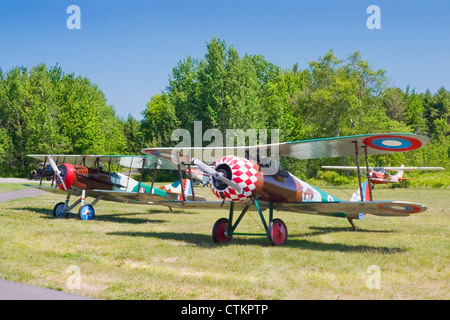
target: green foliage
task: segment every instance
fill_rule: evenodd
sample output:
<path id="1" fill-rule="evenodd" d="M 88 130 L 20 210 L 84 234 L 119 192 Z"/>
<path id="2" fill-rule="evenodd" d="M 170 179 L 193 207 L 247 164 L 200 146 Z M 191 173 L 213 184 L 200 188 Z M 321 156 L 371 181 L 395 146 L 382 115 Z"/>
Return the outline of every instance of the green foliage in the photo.
<path id="1" fill-rule="evenodd" d="M 214 38 L 207 45 L 207 52 L 204 58 L 200 60 L 192 59 L 191 57 L 179 62 L 172 72 L 166 92 L 154 96 L 147 105 L 147 109 L 143 113 L 144 117 L 143 121 L 146 139 L 151 144 L 163 143 L 167 146 L 174 143 L 170 140 L 171 132 L 177 128 L 188 129 L 193 136 L 193 121 L 202 121 L 202 129 L 205 131 L 209 129 L 218 129 L 222 132 L 237 128 L 245 130 L 251 128 L 258 129 L 266 127 L 266 114 L 261 106 L 264 95 L 264 85 L 279 72 L 279 68 L 268 62 L 263 57 L 246 55 L 240 57 L 235 49 L 219 39 Z"/>
<path id="2" fill-rule="evenodd" d="M 0 82 L 0 165 L 8 167 L 13 171 L 15 166 L 20 168 L 28 165 L 30 160 L 26 155 L 32 153 L 50 153 L 95 154 L 124 153 L 126 143 L 121 121 L 117 118 L 113 109 L 106 104 L 106 100 L 102 92 L 86 78 L 76 77 L 72 74 L 64 74 L 60 66 L 47 68 L 43 63 L 29 70 L 22 67 L 13 68 L 5 74 L 1 73 Z"/>
<path id="3" fill-rule="evenodd" d="M 143 120 L 139 121 L 130 116 L 126 120 L 118 119 L 112 106 L 107 105 L 103 92 L 87 78 L 64 73 L 60 66 L 49 68 L 42 64 L 30 69 L 16 67 L 4 73 L 0 69 L 0 165 L 4 168 L 21 168 L 28 165 L 25 154 L 32 153 L 137 154 L 145 147 L 169 147 L 179 142 L 170 140 L 175 129 L 186 129 L 194 136 L 194 121 L 201 121 L 203 134 L 207 129 L 218 129 L 224 135 L 227 129 L 279 129 L 279 142 L 349 135 L 386 132 L 410 132 L 427 135 L 433 140 L 427 147 L 413 152 L 371 156 L 371 165 L 444 166 L 446 170 L 434 185 L 449 185 L 450 153 L 450 92 L 443 87 L 433 94 L 429 91 L 418 93 L 408 87 L 404 90 L 389 86 L 384 70 L 373 70 L 358 51 L 343 59 L 336 57 L 332 49 L 301 71 L 296 63 L 291 69 L 280 68 L 259 55 L 239 55 L 237 50 L 220 39 L 213 38 L 206 45 L 206 52 L 203 58 L 188 57 L 179 61 L 172 71 L 165 90 L 151 98 L 142 113 Z M 281 159 L 282 167 L 303 179 L 318 178 L 338 185 L 353 181 L 355 176 L 348 177 L 343 173 L 320 172 L 321 165 L 355 165 L 354 157 L 302 161 L 286 158 Z M 420 184 L 411 180 L 406 185 Z M 212 141 L 203 141 L 204 147 Z"/>
<path id="4" fill-rule="evenodd" d="M 238 128 L 245 129 L 279 129 L 280 141 L 288 141 L 359 134 L 387 132 L 412 132 L 431 136 L 433 141 L 428 147 L 414 152 L 371 156 L 372 165 L 398 165 L 402 163 L 409 165 L 432 165 L 450 167 L 448 159 L 450 124 L 450 93 L 442 87 L 435 96 L 428 92 L 420 95 L 408 87 L 404 90 L 388 86 L 384 70 L 373 70 L 367 61 L 363 60 L 359 52 L 355 52 L 344 59 L 337 58 L 331 50 L 317 60 L 310 62 L 308 69 L 300 70 L 296 64 L 290 69 L 282 69 L 265 60 L 262 56 L 239 55 L 235 49 L 219 39 L 213 37 L 206 47 L 207 52 L 202 59 L 187 58 L 179 62 L 172 72 L 167 90 L 153 97 L 144 113 L 143 125 L 147 143 L 156 146 L 168 146 L 176 144 L 169 138 L 175 128 L 185 128 L 192 133 L 194 121 L 202 121 L 202 131 L 213 128 L 223 132 L 227 129 Z M 303 161 L 282 158 L 282 167 L 302 178 L 320 178 L 331 183 L 340 184 L 348 182 L 354 178 L 345 177 L 343 173 L 328 173 L 319 171 L 321 165 L 355 165 L 355 158 L 333 158 Z"/>
<path id="5" fill-rule="evenodd" d="M 317 178 L 322 180 L 331 185 L 336 186 L 346 185 L 352 183 L 354 179 L 351 178 L 340 174 L 334 171 L 318 171 L 317 176 Z"/>

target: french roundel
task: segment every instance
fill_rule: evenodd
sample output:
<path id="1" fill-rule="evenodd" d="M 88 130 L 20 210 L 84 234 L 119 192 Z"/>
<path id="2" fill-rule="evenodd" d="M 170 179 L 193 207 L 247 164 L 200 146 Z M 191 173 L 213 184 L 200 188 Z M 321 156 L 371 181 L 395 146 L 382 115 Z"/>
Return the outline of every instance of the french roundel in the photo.
<path id="1" fill-rule="evenodd" d="M 374 136 L 366 138 L 363 141 L 364 144 L 372 148 L 385 151 L 391 151 L 396 152 L 409 151 L 414 150 L 422 146 L 422 142 L 416 138 L 412 137 L 405 136 L 387 135 L 377 135 L 379 136 Z"/>
<path id="2" fill-rule="evenodd" d="M 419 206 L 414 204 L 403 205 L 405 204 L 397 204 L 393 203 L 391 204 L 381 204 L 377 205 L 379 208 L 385 210 L 397 213 L 408 214 L 416 213 L 421 211 L 423 209 Z"/>

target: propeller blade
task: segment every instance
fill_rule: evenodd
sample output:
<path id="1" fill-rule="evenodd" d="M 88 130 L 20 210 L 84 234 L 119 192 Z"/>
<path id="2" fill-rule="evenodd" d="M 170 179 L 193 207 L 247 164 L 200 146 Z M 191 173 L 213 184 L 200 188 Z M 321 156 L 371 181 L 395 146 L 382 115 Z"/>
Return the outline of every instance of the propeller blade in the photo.
<path id="1" fill-rule="evenodd" d="M 235 190 L 239 193 L 242 193 L 242 188 L 238 186 L 235 182 L 224 177 L 219 173 L 217 173 L 213 175 L 213 177 L 225 183 L 229 186 Z"/>
<path id="2" fill-rule="evenodd" d="M 64 190 L 67 190 L 66 186 L 63 179 L 62 180 L 61 173 L 53 159 L 52 159 L 50 155 L 46 158 L 48 159 L 53 170 L 55 174 L 56 175 L 57 175 L 62 184 L 64 188 Z"/>
<path id="3" fill-rule="evenodd" d="M 196 165 L 202 170 L 206 172 L 211 175 L 213 175 L 217 172 L 209 166 L 203 162 L 195 158 L 193 158 L 192 161 L 192 163 Z"/>
<path id="4" fill-rule="evenodd" d="M 201 161 L 193 157 L 192 162 L 192 163 L 196 165 L 202 170 L 208 173 L 214 178 L 219 180 L 223 182 L 235 190 L 239 193 L 242 193 L 242 188 L 237 184 L 235 182 L 228 179 L 223 176 L 223 175 Z"/>

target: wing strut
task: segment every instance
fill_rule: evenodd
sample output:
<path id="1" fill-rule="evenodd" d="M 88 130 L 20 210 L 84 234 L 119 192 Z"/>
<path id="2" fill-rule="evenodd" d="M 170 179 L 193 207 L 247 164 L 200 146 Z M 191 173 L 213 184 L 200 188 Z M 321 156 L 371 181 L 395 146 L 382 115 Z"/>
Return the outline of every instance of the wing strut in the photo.
<path id="1" fill-rule="evenodd" d="M 194 185 L 191 172 L 191 165 L 189 164 L 187 164 L 189 176 L 189 178 L 191 181 L 192 198 L 193 201 L 195 201 Z"/>
<path id="2" fill-rule="evenodd" d="M 137 192 L 138 194 L 140 191 L 140 187 L 142 182 L 144 171 L 145 164 L 145 160 L 143 157 L 142 162 L 142 164 L 140 177 L 138 185 Z"/>
<path id="3" fill-rule="evenodd" d="M 360 201 L 364 201 L 363 193 L 362 188 L 361 169 L 360 167 L 359 160 L 358 141 L 352 141 L 355 145 L 355 154 L 357 169 L 358 179 L 359 185 Z M 366 167 L 366 174 L 368 182 L 369 190 L 370 201 L 373 201 L 372 193 L 372 189 L 370 180 L 369 165 L 368 159 L 367 146 L 361 146 L 364 150 L 364 154 Z M 347 218 L 350 223 L 355 231 L 357 231 L 357 228 L 354 223 L 352 218 Z"/>
<path id="4" fill-rule="evenodd" d="M 358 142 L 359 141 L 352 141 L 355 145 L 355 154 L 357 169 L 358 178 L 359 186 L 360 200 L 363 201 L 364 201 L 362 188 L 361 176 L 361 172 L 359 162 Z M 356 230 L 357 232 L 357 228 L 355 225 L 353 221 L 353 219 L 348 217 L 349 218 L 347 218 L 351 225 L 355 232 Z M 366 160 L 367 162 L 367 149 L 365 149 L 366 153 L 365 152 Z M 368 167 L 367 163 L 366 161 L 366 166 Z"/>
<path id="5" fill-rule="evenodd" d="M 362 184 L 361 179 L 361 172 L 359 162 L 358 142 L 359 141 L 352 141 L 355 145 L 355 155 L 356 159 L 357 171 L 359 184 L 360 196 L 362 202 L 363 200 Z"/>
<path id="6" fill-rule="evenodd" d="M 182 194 L 183 201 L 186 201 L 185 192 L 183 184 L 183 179 L 182 175 L 181 166 L 180 164 L 176 165 L 178 166 L 178 170 L 180 181 L 181 190 Z"/>
<path id="7" fill-rule="evenodd" d="M 44 160 L 44 162 L 41 175 L 40 180 L 39 186 L 42 186 L 43 174 L 44 176 L 46 166 L 47 156 Z M 52 184 L 53 186 L 53 182 L 52 180 Z"/>
<path id="8" fill-rule="evenodd" d="M 365 154 L 366 172 L 367 180 L 369 191 L 370 201 L 373 201 L 372 192 L 371 180 L 370 179 L 369 166 L 368 159 L 367 146 L 363 146 Z"/>
<path id="9" fill-rule="evenodd" d="M 154 183 L 156 178 L 157 170 L 157 163 L 155 163 L 154 168 L 152 180 L 150 191 L 150 193 L 153 193 Z"/>

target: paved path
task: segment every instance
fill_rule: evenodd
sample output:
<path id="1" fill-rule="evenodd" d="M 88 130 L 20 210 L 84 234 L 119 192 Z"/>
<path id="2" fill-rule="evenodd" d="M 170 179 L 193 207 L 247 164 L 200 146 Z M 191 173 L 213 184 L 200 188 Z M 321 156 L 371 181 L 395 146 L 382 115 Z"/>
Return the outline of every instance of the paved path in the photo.
<path id="1" fill-rule="evenodd" d="M 44 191 L 39 189 L 28 187 L 23 187 L 27 189 L 25 189 L 0 193 L 0 202 L 16 199 L 35 196 L 48 193 Z"/>
<path id="2" fill-rule="evenodd" d="M 43 288 L 29 285 L 19 284 L 6 280 L 0 278 L 0 300 L 94 300 L 92 298 L 74 294 L 53 290 L 47 288 Z"/>
<path id="3" fill-rule="evenodd" d="M 41 195 L 46 193 L 45 191 L 38 189 L 24 186 L 22 190 L 12 191 L 0 193 L 0 202 L 16 199 Z M 34 184 L 38 184 L 38 181 L 30 180 L 22 178 L 0 178 L 0 183 L 11 183 Z"/>
<path id="4" fill-rule="evenodd" d="M 39 182 L 39 180 L 30 180 L 23 178 L 6 178 L 0 177 L 0 183 L 22 183 L 27 184 L 25 183 Z"/>
<path id="5" fill-rule="evenodd" d="M 0 300 L 91 300 L 91 298 L 79 295 L 67 293 L 55 290 L 33 286 L 15 283 L 4 279 L 0 279 Z M 24 189 L 20 190 L 0 193 L 0 202 L 16 199 L 41 195 L 46 193 L 45 191 L 38 189 L 28 187 L 24 187 Z M 0 178 L 0 183 L 28 183 L 31 182 L 25 179 L 7 178 Z"/>

